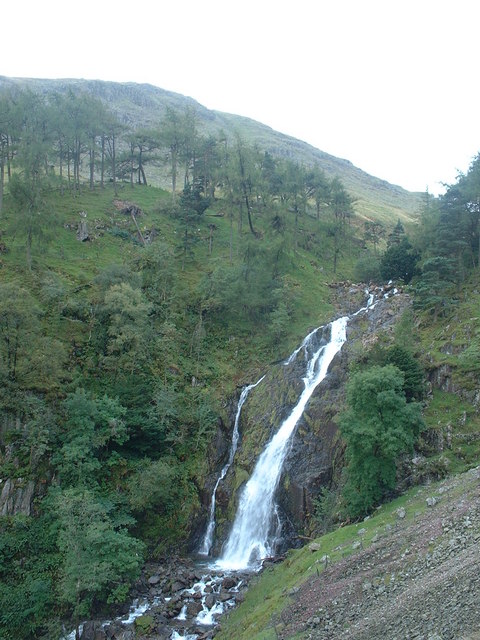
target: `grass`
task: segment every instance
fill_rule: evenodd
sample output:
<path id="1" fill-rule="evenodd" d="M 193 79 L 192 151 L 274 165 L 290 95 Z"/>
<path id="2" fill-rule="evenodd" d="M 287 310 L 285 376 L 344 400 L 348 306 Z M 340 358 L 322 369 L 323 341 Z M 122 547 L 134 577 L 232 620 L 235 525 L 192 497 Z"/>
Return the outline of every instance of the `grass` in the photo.
<path id="1" fill-rule="evenodd" d="M 46 278 L 54 278 L 57 287 L 62 288 L 70 306 L 86 307 L 93 302 L 96 290 L 94 280 L 99 271 L 111 264 L 133 265 L 144 250 L 131 217 L 123 215 L 115 205 L 116 200 L 135 203 L 142 211 L 137 221 L 143 231 L 155 229 L 158 240 L 173 248 L 183 288 L 191 292 L 190 299 L 195 305 L 201 279 L 215 268 L 230 267 L 231 220 L 225 202 L 218 199 L 191 230 L 195 239 L 194 253 L 186 262 L 182 271 L 179 247 L 183 232 L 181 225 L 168 211 L 172 195 L 157 187 L 131 186 L 127 183 L 119 183 L 116 197 L 110 184 L 92 191 L 85 184 L 78 193 L 53 191 L 47 195 L 44 238 L 33 237 L 31 271 L 26 266 L 25 240 L 15 229 L 15 215 L 9 208 L 9 198 L 6 194 L 0 225 L 0 235 L 7 249 L 0 256 L 0 276 L 2 281 L 19 281 L 37 297 L 41 297 Z M 266 362 L 284 357 L 299 343 L 308 330 L 331 319 L 333 312 L 329 282 L 351 277 L 359 247 L 353 240 L 341 258 L 337 275 L 332 272 L 332 246 L 323 222 L 309 215 L 301 217 L 298 250 L 293 249 L 293 221 L 285 213 L 285 235 L 275 239 L 285 243 L 283 290 L 289 298 L 290 320 L 283 336 L 273 341 L 266 319 L 256 321 L 239 315 L 228 318 L 228 324 L 210 320 L 208 313 L 205 319 L 207 349 L 203 356 L 201 364 L 206 381 L 220 381 L 218 389 L 219 397 L 230 395 L 235 386 L 264 368 Z M 260 238 L 254 239 L 248 231 L 247 221 L 243 220 L 243 231 L 239 230 L 237 210 L 233 224 L 233 265 L 242 266 L 247 244 L 267 251 L 274 236 L 270 224 L 270 213 L 263 208 L 254 212 L 254 224 Z M 81 327 L 71 315 L 58 319 L 61 334 L 67 338 L 72 331 L 80 339 Z M 77 226 L 81 219 L 86 220 L 92 240 L 80 243 L 76 237 Z M 214 223 L 212 249 L 210 253 L 210 227 Z M 86 212 L 86 219 L 79 215 Z"/>
<path id="2" fill-rule="evenodd" d="M 478 376 L 470 361 L 464 357 L 469 353 L 473 356 L 473 364 L 479 360 L 475 355 L 475 341 L 480 335 L 480 310 L 479 273 L 473 273 L 470 280 L 466 283 L 454 305 L 447 316 L 434 322 L 429 318 L 421 318 L 418 334 L 421 342 L 417 346 L 430 377 L 435 381 L 424 412 L 424 418 L 428 428 L 439 434 L 444 443 L 444 450 L 436 454 L 437 458 L 442 456 L 449 462 L 451 473 L 467 469 L 480 458 L 480 417 L 478 409 Z"/>

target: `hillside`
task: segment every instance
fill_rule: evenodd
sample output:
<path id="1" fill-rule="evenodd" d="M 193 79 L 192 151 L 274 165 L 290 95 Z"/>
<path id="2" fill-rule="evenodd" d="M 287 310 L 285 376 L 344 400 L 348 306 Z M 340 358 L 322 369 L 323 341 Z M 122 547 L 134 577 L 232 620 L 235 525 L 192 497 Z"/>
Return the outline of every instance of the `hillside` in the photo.
<path id="1" fill-rule="evenodd" d="M 400 640 L 411 637 L 473 640 L 477 636 L 479 621 L 476 603 L 480 594 L 480 584 L 477 576 L 479 564 L 480 510 L 478 485 L 480 452 L 480 395 L 477 375 L 466 362 L 470 349 L 476 350 L 479 332 L 478 310 L 480 306 L 479 277 L 477 272 L 459 293 L 446 317 L 433 323 L 428 316 L 419 313 L 411 337 L 428 376 L 428 395 L 424 403 L 425 430 L 416 446 L 415 456 L 398 462 L 399 474 L 405 477 L 398 489 L 412 486 L 400 497 L 380 505 L 363 520 L 350 524 L 344 520 L 331 533 L 306 541 L 302 549 L 289 551 L 284 562 L 270 565 L 250 586 L 244 601 L 222 621 L 218 639 L 259 640 L 332 640 L 347 638 L 375 640 L 387 637 Z M 375 344 L 381 336 L 366 338 L 364 343 Z M 320 524 L 325 516 L 320 509 L 316 516 Z"/>
<path id="2" fill-rule="evenodd" d="M 480 158 L 443 198 L 426 200 L 417 219 L 419 197 L 372 178 L 349 164 L 249 120 L 206 110 L 192 100 L 150 86 L 84 81 L 2 80 L 0 84 L 31 89 L 0 93 L 0 572 L 0 635 L 7 640 L 51 640 L 88 619 L 114 617 L 142 588 L 155 597 L 187 590 L 175 571 L 203 537 L 219 473 L 229 459 L 241 392 L 268 373 L 252 393 L 239 421 L 239 448 L 218 493 L 214 553 L 228 537 L 241 495 L 265 443 L 292 410 L 294 442 L 283 441 L 281 477 L 270 485 L 272 498 L 256 553 L 260 561 L 317 537 L 332 561 L 351 551 L 341 546 L 363 526 L 346 528 L 344 523 L 365 520 L 364 546 L 384 526 L 397 522 L 392 511 L 401 505 L 416 517 L 415 489 L 390 508 L 387 503 L 415 485 L 436 482 L 476 467 L 480 458 L 479 319 Z M 288 608 L 303 588 L 317 607 L 317 585 L 306 582 L 322 568 L 311 563 L 312 548 L 288 553 L 286 563 L 265 573 L 246 601 L 224 624 L 223 637 L 240 638 L 245 624 L 259 638 L 317 631 L 317 609 L 305 620 Z M 345 340 L 311 399 L 295 415 L 306 377 L 315 373 L 337 339 Z M 156 622 L 182 614 L 181 598 L 158 608 Z M 204 132 L 229 130 L 211 139 L 195 130 L 191 110 L 193 106 Z M 474 502 L 469 475 L 458 481 Z M 325 173 L 305 166 L 317 156 Z M 384 225 L 365 224 L 366 210 Z M 330 321 L 346 330 L 336 337 Z M 340 617 L 349 616 L 347 594 Z M 154 132 L 139 129 L 155 123 Z"/>
<path id="3" fill-rule="evenodd" d="M 209 110 L 191 98 L 147 84 L 123 83 L 74 79 L 49 80 L 8 78 L 0 76 L 0 87 L 20 86 L 41 93 L 57 91 L 64 92 L 71 90 L 88 92 L 104 101 L 119 117 L 122 122 L 134 127 L 158 126 L 168 107 L 181 111 L 188 107 L 193 109 L 198 119 L 200 128 L 207 133 L 218 134 L 222 132 L 231 138 L 237 130 L 247 142 L 254 144 L 276 157 L 288 158 L 306 166 L 316 163 L 323 169 L 329 178 L 339 177 L 355 200 L 355 210 L 360 217 L 371 220 L 378 220 L 390 228 L 399 220 L 408 225 L 417 222 L 422 201 L 422 194 L 415 194 L 368 174 L 348 161 L 328 154 L 304 142 L 278 132 L 263 124 L 241 116 Z M 164 187 L 167 179 L 164 174 L 157 174 L 154 179 Z"/>
<path id="4" fill-rule="evenodd" d="M 477 604 L 480 593 L 479 569 L 480 511 L 478 485 L 480 468 L 476 467 L 470 471 L 420 489 L 416 488 L 401 498 L 378 509 L 372 517 L 364 522 L 348 526 L 306 545 L 302 550 L 290 552 L 281 565 L 267 568 L 255 585 L 251 584 L 244 603 L 234 611 L 217 636 L 218 640 L 288 640 L 337 640 L 349 638 L 360 640 L 403 639 L 412 637 L 472 640 L 477 637 L 480 620 Z"/>

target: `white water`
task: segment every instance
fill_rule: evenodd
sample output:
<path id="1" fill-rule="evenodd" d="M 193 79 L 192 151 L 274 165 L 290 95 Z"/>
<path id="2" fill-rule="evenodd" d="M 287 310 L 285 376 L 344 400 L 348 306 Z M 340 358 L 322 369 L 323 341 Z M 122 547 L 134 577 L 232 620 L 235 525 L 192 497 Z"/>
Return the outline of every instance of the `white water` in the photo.
<path id="1" fill-rule="evenodd" d="M 223 468 L 215 484 L 212 494 L 209 518 L 208 524 L 205 535 L 198 553 L 207 556 L 210 552 L 213 542 L 213 538 L 215 526 L 216 493 L 220 483 L 225 477 L 232 463 L 238 446 L 239 436 L 239 422 L 241 411 L 250 391 L 258 385 L 262 381 L 265 376 L 262 376 L 256 383 L 246 386 L 242 391 L 238 402 L 233 431 L 232 440 L 228 461 Z"/>
<path id="2" fill-rule="evenodd" d="M 222 557 L 217 560 L 216 567 L 229 570 L 239 570 L 255 566 L 264 558 L 273 555 L 273 545 L 276 537 L 272 533 L 275 511 L 274 496 L 279 480 L 284 459 L 286 455 L 290 438 L 314 390 L 325 377 L 330 363 L 346 341 L 346 328 L 348 317 L 342 317 L 332 323 L 330 342 L 320 347 L 309 357 L 306 374 L 304 378 L 304 389 L 296 405 L 262 453 L 258 460 L 252 475 L 243 491 L 233 526 Z M 302 343 L 307 353 L 314 331 Z M 297 349 L 287 362 L 291 362 L 301 349 Z"/>
<path id="3" fill-rule="evenodd" d="M 313 340 L 313 337 L 324 327 L 318 327 L 310 332 L 304 339 L 300 346 L 292 352 L 292 353 L 284 363 L 284 365 L 288 365 L 295 360 L 296 357 L 301 350 L 304 349 L 305 359 L 308 360 L 308 351 L 310 344 Z"/>
<path id="4" fill-rule="evenodd" d="M 172 633 L 171 640 L 196 640 L 198 636 L 195 634 L 180 635 L 177 631 L 173 631 Z"/>
<path id="5" fill-rule="evenodd" d="M 325 378 L 329 365 L 346 340 L 346 327 L 348 318 L 344 317 L 332 323 L 330 342 L 321 346 L 312 354 L 316 342 L 314 338 L 323 327 L 313 330 L 283 364 L 290 364 L 303 348 L 308 368 L 304 379 L 304 389 L 297 404 L 259 458 L 253 474 L 245 487 L 230 536 L 223 555 L 213 567 L 229 570 L 237 570 L 260 567 L 259 561 L 272 554 L 275 539 L 280 535 L 281 524 L 274 498 L 290 439 L 309 399 L 320 382 Z M 234 599 L 221 603 L 217 600 L 209 611 L 205 603 L 206 587 L 217 593 L 223 578 L 206 576 L 189 589 L 184 589 L 187 594 L 201 593 L 203 610 L 195 618 L 196 624 L 207 625 L 215 624 L 224 610 L 234 606 Z M 249 391 L 263 381 L 263 376 L 256 384 L 247 386 L 242 392 L 237 409 L 229 459 L 221 473 L 213 492 L 210 519 L 213 523 L 210 534 L 213 540 L 215 509 L 215 495 L 219 484 L 232 464 L 238 443 L 238 425 L 241 410 Z M 158 598 L 154 598 L 149 604 L 134 602 L 128 616 L 121 619 L 123 623 L 130 624 L 149 607 L 158 604 Z M 195 640 L 199 635 L 172 630 L 171 640 Z M 354 316 L 374 307 L 372 294 L 364 308 L 356 312 Z M 183 607 L 177 619 L 181 622 L 185 620 L 187 609 Z M 74 631 L 63 637 L 63 640 L 75 640 Z M 239 591 L 240 582 L 231 592 Z M 172 600 L 166 596 L 165 601 Z"/>

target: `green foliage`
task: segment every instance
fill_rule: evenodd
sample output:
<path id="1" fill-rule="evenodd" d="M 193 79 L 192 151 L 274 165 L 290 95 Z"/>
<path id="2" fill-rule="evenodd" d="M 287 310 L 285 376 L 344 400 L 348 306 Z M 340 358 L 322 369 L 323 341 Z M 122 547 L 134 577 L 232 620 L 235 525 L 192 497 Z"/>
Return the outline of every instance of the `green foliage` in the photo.
<path id="1" fill-rule="evenodd" d="M 131 519 L 118 517 L 114 512 L 111 504 L 99 498 L 88 489 L 72 488 L 57 492 L 54 500 L 59 520 L 58 544 L 61 555 L 60 596 L 61 600 L 70 606 L 77 625 L 81 617 L 90 615 L 94 597 L 110 602 L 122 601 L 126 596 L 130 582 L 139 575 L 143 552 L 143 545 L 127 533 L 126 525 L 132 523 Z"/>
<path id="2" fill-rule="evenodd" d="M 387 248 L 390 248 L 392 246 L 398 245 L 402 243 L 406 236 L 404 227 L 401 221 L 398 220 L 396 225 L 392 231 L 388 236 L 387 241 Z"/>
<path id="3" fill-rule="evenodd" d="M 414 286 L 415 299 L 414 303 L 416 308 L 424 311 L 428 311 L 433 314 L 435 318 L 441 315 L 444 315 L 453 302 L 452 294 L 455 289 L 455 282 L 456 278 L 455 269 L 455 262 L 450 258 L 440 256 L 436 256 L 426 260 L 422 266 L 422 272 Z"/>
<path id="4" fill-rule="evenodd" d="M 339 506 L 339 495 L 338 491 L 324 486 L 321 489 L 319 495 L 315 501 L 314 499 L 314 512 L 315 532 L 318 534 L 322 534 L 326 533 L 332 529 L 336 518 Z"/>
<path id="5" fill-rule="evenodd" d="M 380 273 L 385 280 L 402 280 L 408 284 L 417 272 L 417 265 L 419 256 L 412 246 L 408 239 L 404 237 L 397 243 L 391 244 L 382 257 L 380 265 Z"/>
<path id="6" fill-rule="evenodd" d="M 55 587 L 55 571 L 58 560 L 58 553 L 56 545 L 56 525 L 54 517 L 48 512 L 43 512 L 35 518 L 23 517 L 10 518 L 0 517 L 0 603 L 0 635 L 6 640 L 16 640 L 36 637 L 48 628 L 57 602 Z"/>
<path id="7" fill-rule="evenodd" d="M 364 515 L 390 492 L 394 490 L 396 478 L 396 461 L 399 456 L 412 450 L 415 441 L 422 427 L 421 408 L 418 403 L 407 403 L 403 390 L 404 380 L 403 375 L 399 369 L 391 364 L 383 367 L 374 366 L 353 376 L 347 387 L 348 408 L 342 415 L 340 421 L 341 434 L 346 443 L 347 477 L 343 493 L 346 511 L 349 516 L 356 518 Z"/>
<path id="8" fill-rule="evenodd" d="M 133 288 L 130 284 L 123 282 L 111 286 L 106 292 L 100 309 L 102 320 L 106 326 L 107 337 L 106 354 L 103 359 L 103 365 L 108 369 L 113 371 L 120 367 L 122 370 L 132 372 L 148 366 L 148 355 L 152 340 L 151 329 L 148 318 L 153 306 L 145 300 L 141 290 Z"/>
<path id="9" fill-rule="evenodd" d="M 397 344 L 386 350 L 384 357 L 385 364 L 391 364 L 398 368 L 403 374 L 404 378 L 402 388 L 408 403 L 414 400 L 420 400 L 424 397 L 425 391 L 425 374 L 417 359 L 412 355 L 411 351 Z"/>
<path id="10" fill-rule="evenodd" d="M 98 482 L 100 472 L 103 466 L 101 461 L 108 453 L 108 448 L 112 443 L 123 444 L 128 437 L 123 420 L 125 409 L 115 400 L 106 396 L 95 398 L 83 389 L 78 389 L 73 393 L 69 394 L 63 404 L 65 415 L 65 432 L 62 438 L 63 444 L 53 457 L 63 486 L 91 486 Z"/>
<path id="11" fill-rule="evenodd" d="M 0 284 L 0 381 L 21 384 L 30 389 L 48 390 L 57 385 L 64 373 L 63 367 L 66 357 L 65 347 L 62 343 L 54 338 L 41 335 L 41 311 L 35 300 L 27 290 L 12 283 Z"/>
<path id="12" fill-rule="evenodd" d="M 290 319 L 286 303 L 282 300 L 280 300 L 277 306 L 270 314 L 270 328 L 272 337 L 275 343 L 286 335 L 288 331 L 288 326 Z"/>
<path id="13" fill-rule="evenodd" d="M 367 256 L 363 256 L 356 262 L 354 270 L 355 279 L 359 282 L 369 283 L 370 282 L 378 282 L 380 279 L 380 260 L 374 256 L 369 255 Z"/>
<path id="14" fill-rule="evenodd" d="M 349 279 L 359 249 L 353 240 L 353 199 L 343 183 L 291 159 L 277 160 L 244 140 L 203 136 L 197 129 L 195 114 L 170 111 L 157 131 L 122 131 L 114 117 L 93 98 L 70 92 L 45 99 L 24 96 L 22 112 L 11 118 L 9 100 L 0 104 L 14 157 L 10 156 L 12 176 L 2 203 L 2 238 L 9 250 L 1 255 L 0 322 L 1 477 L 24 477 L 47 483 L 54 476 L 56 486 L 35 504 L 35 516 L 22 532 L 19 517 L 6 527 L 5 565 L 0 592 L 12 640 L 59 636 L 54 627 L 58 616 L 89 614 L 106 603 L 124 598 L 141 561 L 140 546 L 132 531 L 159 553 L 184 546 L 199 505 L 198 494 L 208 462 L 208 449 L 225 411 L 221 401 L 253 370 L 298 338 L 305 327 L 331 314 L 328 284 L 334 271 Z M 155 174 L 169 172 L 174 190 L 168 212 L 165 191 L 145 186 L 155 165 Z M 75 237 L 80 211 L 88 224 L 90 241 L 79 243 Z M 138 206 L 137 226 L 121 212 L 126 204 Z M 175 193 L 177 181 L 185 187 L 181 195 Z"/>

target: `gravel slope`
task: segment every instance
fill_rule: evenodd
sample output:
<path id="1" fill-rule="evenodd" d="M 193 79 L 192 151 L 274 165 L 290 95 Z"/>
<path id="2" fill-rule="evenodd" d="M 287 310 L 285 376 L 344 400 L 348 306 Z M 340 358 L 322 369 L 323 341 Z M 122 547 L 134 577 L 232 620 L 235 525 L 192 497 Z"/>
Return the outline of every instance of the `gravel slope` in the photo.
<path id="1" fill-rule="evenodd" d="M 361 543 L 354 554 L 326 568 L 324 572 L 306 582 L 296 594 L 294 603 L 282 612 L 277 629 L 278 638 L 326 639 L 387 640 L 472 640 L 480 638 L 480 467 L 447 479 L 434 488 L 424 487 L 418 490 L 417 500 L 426 500 L 427 510 L 411 514 L 400 509 L 395 524 L 378 531 L 371 546 L 363 550 Z"/>

